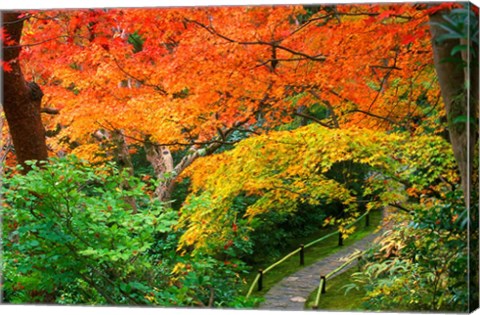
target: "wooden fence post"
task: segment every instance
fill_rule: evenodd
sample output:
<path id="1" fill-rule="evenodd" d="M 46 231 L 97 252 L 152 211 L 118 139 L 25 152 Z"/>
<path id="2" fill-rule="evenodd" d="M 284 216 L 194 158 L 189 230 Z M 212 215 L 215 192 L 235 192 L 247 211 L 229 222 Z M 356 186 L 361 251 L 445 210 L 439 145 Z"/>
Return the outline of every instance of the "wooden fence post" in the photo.
<path id="1" fill-rule="evenodd" d="M 259 272 L 258 287 L 258 291 L 261 291 L 263 288 L 263 271 L 264 270 L 260 269 L 257 271 Z"/>
<path id="2" fill-rule="evenodd" d="M 326 278 L 325 276 L 321 276 L 321 279 L 323 279 L 323 282 L 321 290 L 322 295 L 324 293 L 326 293 Z"/>
<path id="3" fill-rule="evenodd" d="M 300 247 L 300 265 L 303 266 L 304 266 L 305 262 L 304 261 L 304 244 L 301 244 Z"/>

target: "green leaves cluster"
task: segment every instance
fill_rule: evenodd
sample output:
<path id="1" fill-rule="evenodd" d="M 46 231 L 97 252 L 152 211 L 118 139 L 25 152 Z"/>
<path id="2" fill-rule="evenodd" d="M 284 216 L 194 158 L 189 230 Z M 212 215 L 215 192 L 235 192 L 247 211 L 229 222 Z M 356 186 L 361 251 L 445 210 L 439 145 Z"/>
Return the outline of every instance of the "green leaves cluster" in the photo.
<path id="1" fill-rule="evenodd" d="M 448 193 L 444 201 L 417 209 L 411 217 L 407 216 L 399 217 L 391 232 L 385 236 L 380 245 L 372 249 L 366 257 L 362 271 L 353 275 L 356 283 L 347 287 L 350 289 L 361 285 L 368 291 L 364 302 L 368 309 L 376 310 L 455 311 L 466 311 L 468 300 L 468 264 L 467 231 L 465 223 L 465 217 L 466 213 L 460 191 Z"/>
<path id="2" fill-rule="evenodd" d="M 434 23 L 446 32 L 435 39 L 439 42 L 443 42 L 449 40 L 461 40 L 465 42 L 465 44 L 460 44 L 454 47 L 451 52 L 452 60 L 450 61 L 462 61 L 462 58 L 454 58 L 458 53 L 463 51 L 471 53 L 473 58 L 470 60 L 478 65 L 477 57 L 479 40 L 479 24 L 478 15 L 469 7 L 473 4 L 466 3 L 460 8 L 452 9 L 449 13 L 441 16 L 445 22 L 443 23 Z"/>
<path id="3" fill-rule="evenodd" d="M 17 174 L 5 179 L 5 188 L 3 192 L 6 204 L 3 211 L 4 271 L 6 299 L 12 302 L 32 301 L 66 303 L 118 303 L 139 304 L 148 303 L 144 291 L 161 284 L 155 282 L 151 261 L 147 253 L 154 243 L 156 234 L 169 232 L 176 221 L 176 214 L 165 210 L 160 203 L 150 200 L 144 190 L 145 186 L 137 179 L 111 165 L 95 168 L 73 157 L 53 160 L 41 169 L 33 162 L 31 172 L 24 176 Z M 133 199 L 137 203 L 139 211 L 134 213 L 130 203 Z M 130 189 L 124 189 L 126 181 Z"/>
<path id="4" fill-rule="evenodd" d="M 226 248 L 222 256 L 214 257 L 200 254 L 196 256 L 177 252 L 178 239 L 182 231 L 173 228 L 177 223 L 177 212 L 167 208 L 151 196 L 150 187 L 124 170 L 119 170 L 112 164 L 94 166 L 71 156 L 64 158 L 54 159 L 40 166 L 31 162 L 32 170 L 26 175 L 21 175 L 15 170 L 11 170 L 4 182 L 3 194 L 5 199 L 3 211 L 3 273 L 5 301 L 12 303 L 28 303 L 35 302 L 69 304 L 108 304 L 182 306 L 222 306 L 235 307 L 251 305 L 252 301 L 237 298 L 243 282 L 244 264 L 233 256 L 232 249 Z"/>

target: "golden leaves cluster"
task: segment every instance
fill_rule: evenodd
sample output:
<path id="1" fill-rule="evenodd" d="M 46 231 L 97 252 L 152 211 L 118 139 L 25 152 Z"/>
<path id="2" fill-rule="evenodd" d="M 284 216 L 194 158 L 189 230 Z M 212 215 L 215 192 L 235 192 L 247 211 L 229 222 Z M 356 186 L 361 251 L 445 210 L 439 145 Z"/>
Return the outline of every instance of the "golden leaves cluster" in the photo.
<path id="1" fill-rule="evenodd" d="M 234 198 L 240 195 L 251 195 L 257 197 L 256 201 L 246 209 L 245 218 L 252 218 L 266 212 L 295 212 L 302 203 L 320 207 L 333 201 L 342 203 L 346 217 L 342 220 L 338 220 L 339 228 L 348 233 L 343 227 L 359 215 L 359 203 L 364 203 L 367 210 L 384 207 L 390 204 L 403 203 L 408 199 L 410 193 L 416 193 L 426 189 L 432 189 L 440 193 L 452 188 L 446 182 L 453 183 L 459 181 L 451 148 L 445 140 L 436 136 L 420 136 L 412 138 L 406 133 L 389 133 L 360 128 L 338 129 L 328 129 L 317 124 L 313 124 L 291 131 L 276 131 L 247 139 L 237 144 L 233 150 L 197 160 L 188 170 L 192 183 L 192 192 L 182 210 L 182 223 L 187 230 L 181 239 L 184 245 L 204 246 L 212 234 L 221 235 L 224 224 L 219 224 L 218 217 L 233 217 L 232 211 Z M 368 167 L 369 171 L 363 181 L 363 196 L 358 196 L 356 191 L 347 187 L 346 183 L 333 179 L 328 173 L 334 165 L 346 161 L 350 161 Z"/>

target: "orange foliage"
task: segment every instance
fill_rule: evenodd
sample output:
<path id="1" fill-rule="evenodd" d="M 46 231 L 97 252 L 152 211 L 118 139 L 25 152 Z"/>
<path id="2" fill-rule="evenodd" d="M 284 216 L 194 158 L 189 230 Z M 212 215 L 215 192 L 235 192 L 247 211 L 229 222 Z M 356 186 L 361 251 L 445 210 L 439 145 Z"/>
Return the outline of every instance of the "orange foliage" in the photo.
<path id="1" fill-rule="evenodd" d="M 283 6 L 129 9 L 106 9 L 33 12 L 24 29 L 22 59 L 25 74 L 40 84 L 45 92 L 43 105 L 60 109 L 62 113 L 47 120 L 47 128 L 53 128 L 59 123 L 64 129 L 49 143 L 53 150 L 68 150 L 65 140 L 91 145 L 93 132 L 100 129 L 123 129 L 130 139 L 144 140 L 148 135 L 156 143 L 169 145 L 171 149 L 183 148 L 187 144 L 204 144 L 221 137 L 226 131 L 241 128 L 262 130 L 291 120 L 299 106 L 309 107 L 317 102 L 328 107 L 338 122 L 338 127 L 359 126 L 377 129 L 390 129 L 398 124 L 411 129 L 410 119 L 422 115 L 415 101 L 424 96 L 428 102 L 435 103 L 439 96 L 433 70 L 426 13 L 412 4 L 318 6 L 314 13 L 301 6 Z"/>

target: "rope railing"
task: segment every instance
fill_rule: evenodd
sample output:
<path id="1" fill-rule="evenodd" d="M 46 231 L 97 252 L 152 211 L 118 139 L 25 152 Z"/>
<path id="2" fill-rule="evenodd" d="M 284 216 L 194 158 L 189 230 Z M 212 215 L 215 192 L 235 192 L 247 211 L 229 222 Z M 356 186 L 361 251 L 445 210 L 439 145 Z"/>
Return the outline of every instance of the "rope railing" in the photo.
<path id="1" fill-rule="evenodd" d="M 326 293 L 326 284 L 328 279 L 335 274 L 350 264 L 355 260 L 359 260 L 362 255 L 363 257 L 364 252 L 358 252 L 353 255 L 352 255 L 350 259 L 340 266 L 323 277 L 321 274 L 320 278 L 319 287 L 318 287 L 316 296 L 312 309 L 318 309 L 319 301 L 320 303 L 321 294 Z"/>
<path id="2" fill-rule="evenodd" d="M 263 287 L 263 278 L 266 273 L 284 262 L 289 258 L 293 256 L 298 253 L 300 253 L 300 265 L 304 265 L 304 250 L 328 238 L 337 234 L 339 235 L 339 246 L 343 246 L 343 236 L 341 232 L 337 230 L 324 236 L 305 245 L 301 244 L 299 247 L 271 265 L 264 269 L 259 269 L 257 275 L 254 279 L 247 293 L 246 297 L 248 298 L 253 292 L 256 285 L 258 287 L 258 291 L 262 291 Z M 355 221 L 347 225 L 345 228 L 348 228 L 359 222 L 362 218 L 366 216 L 366 226 L 369 226 L 369 211 L 358 217 Z"/>

